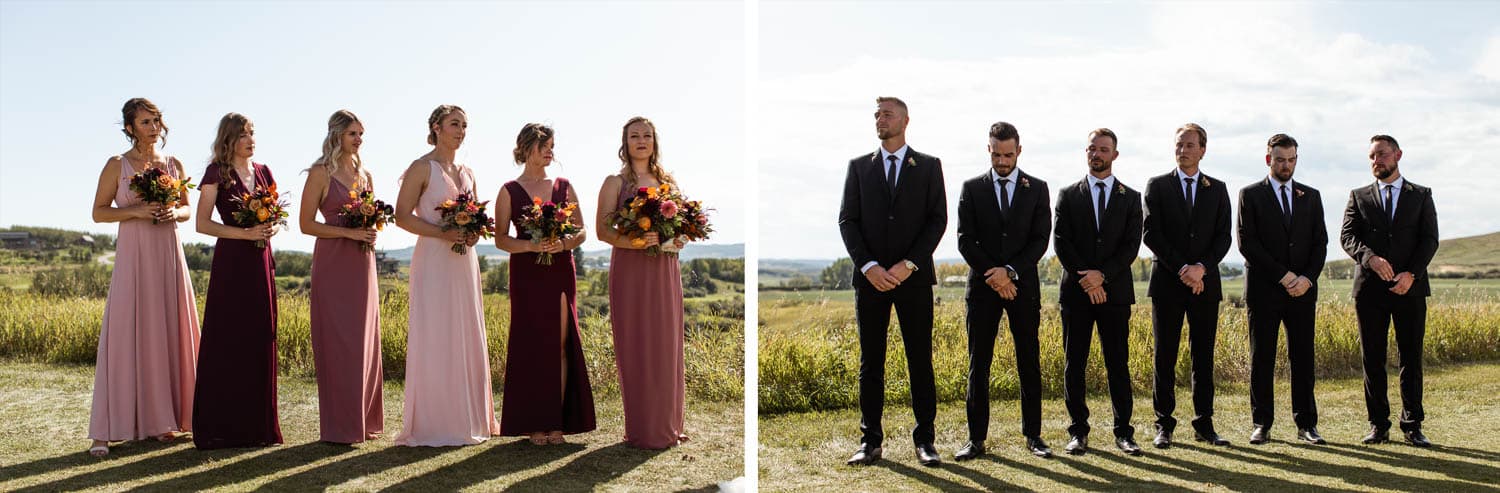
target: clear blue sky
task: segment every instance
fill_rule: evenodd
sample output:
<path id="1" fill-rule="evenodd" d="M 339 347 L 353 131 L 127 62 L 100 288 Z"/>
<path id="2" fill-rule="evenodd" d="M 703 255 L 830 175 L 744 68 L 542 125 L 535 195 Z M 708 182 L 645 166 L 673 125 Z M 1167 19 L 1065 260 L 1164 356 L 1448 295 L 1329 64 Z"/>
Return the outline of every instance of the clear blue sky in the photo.
<path id="1" fill-rule="evenodd" d="M 1048 181 L 1054 189 L 1080 180 L 1086 172 L 1083 150 L 1087 131 L 1104 125 L 1121 137 L 1115 175 L 1138 190 L 1149 178 L 1172 170 L 1173 129 L 1188 121 L 1204 124 L 1210 137 L 1202 169 L 1237 189 L 1265 176 L 1264 143 L 1275 132 L 1291 133 L 1302 143 L 1296 178 L 1322 190 L 1330 233 L 1335 237 L 1349 190 L 1373 182 L 1364 156 L 1371 134 L 1396 135 L 1406 153 L 1400 167 L 1410 180 L 1434 188 L 1443 239 L 1500 230 L 1493 188 L 1474 184 L 1500 172 L 1492 150 L 1500 147 L 1500 2 L 1352 3 L 1043 3 L 763 2 L 759 9 L 758 136 L 777 145 L 758 147 L 759 199 L 760 226 L 761 258 L 835 258 L 847 255 L 835 227 L 841 182 L 850 157 L 877 149 L 871 116 L 876 95 L 900 96 L 911 105 L 910 146 L 943 159 L 950 214 L 949 228 L 935 255 L 957 258 L 954 215 L 960 183 L 987 170 L 986 130 L 997 119 L 1017 124 L 1022 137 L 1021 169 Z M 796 190 L 797 205 L 815 212 L 802 217 L 782 217 L 786 196 L 772 190 Z M 1346 257 L 1334 241 L 1330 258 Z"/>
<path id="2" fill-rule="evenodd" d="M 165 152 L 181 159 L 195 177 L 202 175 L 219 117 L 233 110 L 255 121 L 258 145 L 254 160 L 270 166 L 282 188 L 301 193 L 305 168 L 318 156 L 328 116 L 340 108 L 353 110 L 367 126 L 362 158 L 376 177 L 376 193 L 394 201 L 397 177 L 412 160 L 431 149 L 425 142 L 427 114 L 438 104 L 458 104 L 467 110 L 471 127 L 458 159 L 476 170 L 481 195 L 490 198 L 520 171 L 508 157 L 523 123 L 541 121 L 556 127 L 558 164 L 551 169 L 575 183 L 590 221 L 603 178 L 618 171 L 619 128 L 630 116 L 643 115 L 656 121 L 665 162 L 688 194 L 716 208 L 716 243 L 744 242 L 747 197 L 741 186 L 752 174 L 744 165 L 745 49 L 742 3 L 295 2 L 28 2 L 0 1 L 0 225 L 38 225 L 113 233 L 115 225 L 92 223 L 89 212 L 98 175 L 107 158 L 129 149 L 119 130 L 120 106 L 130 97 L 149 97 L 162 108 L 171 131 Z M 277 248 L 311 250 L 313 238 L 298 233 L 294 227 L 274 240 Z M 392 227 L 380 239 L 383 248 L 410 246 L 416 238 Z M 187 224 L 186 241 L 212 241 Z M 605 248 L 593 239 L 584 248 Z"/>

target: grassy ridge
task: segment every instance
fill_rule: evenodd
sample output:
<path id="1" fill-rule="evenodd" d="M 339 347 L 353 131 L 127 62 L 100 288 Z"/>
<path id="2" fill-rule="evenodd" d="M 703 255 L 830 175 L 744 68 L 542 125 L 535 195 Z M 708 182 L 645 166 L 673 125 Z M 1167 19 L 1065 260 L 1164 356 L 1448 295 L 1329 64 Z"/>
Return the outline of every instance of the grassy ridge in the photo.
<path id="1" fill-rule="evenodd" d="M 759 412 L 766 414 L 843 408 L 857 406 L 858 341 L 851 292 L 843 291 L 820 295 L 809 293 L 779 293 L 761 298 L 759 314 Z M 1429 364 L 1495 360 L 1500 358 L 1500 281 L 1434 281 L 1435 295 L 1430 301 L 1423 359 Z M 1358 330 L 1352 302 L 1348 298 L 1349 281 L 1325 283 L 1321 288 L 1315 343 L 1316 366 L 1319 377 L 1358 376 L 1361 366 Z M 939 401 L 962 401 L 967 383 L 967 348 L 962 291 L 945 288 L 936 293 L 943 300 L 934 313 L 933 357 Z M 1215 379 L 1222 383 L 1248 381 L 1249 349 L 1245 310 L 1226 301 L 1221 309 L 1215 355 Z M 1135 390 L 1149 395 L 1152 378 L 1152 338 L 1148 300 L 1143 296 L 1144 283 L 1137 283 L 1141 303 L 1134 306 L 1130 323 L 1129 367 Z M 1040 335 L 1043 394 L 1050 396 L 1061 395 L 1064 363 L 1058 305 L 1044 302 Z M 1015 399 L 1019 393 L 1009 332 L 1002 326 L 991 374 L 990 387 L 996 399 Z M 888 341 L 886 398 L 889 403 L 909 403 L 905 355 L 894 318 Z M 1104 392 L 1106 381 L 1096 337 L 1086 375 L 1091 392 Z M 1184 335 L 1176 370 L 1180 385 L 1187 385 L 1190 368 L 1189 349 Z M 1286 373 L 1285 342 L 1280 342 L 1277 367 L 1281 375 Z M 1056 300 L 1054 287 L 1042 299 Z M 1395 342 L 1390 345 L 1394 361 Z"/>
<path id="2" fill-rule="evenodd" d="M 22 361 L 90 365 L 94 364 L 105 301 L 101 298 L 59 298 L 0 289 L 0 358 Z M 725 323 L 712 302 L 694 301 L 689 301 L 689 312 L 701 312 L 688 317 L 685 347 L 687 390 L 697 399 L 734 402 L 743 398 L 744 349 L 742 323 Z M 309 299 L 305 296 L 285 294 L 279 297 L 278 358 L 282 376 L 304 377 L 313 375 Z M 585 357 L 595 391 L 607 395 L 618 394 L 618 381 L 608 316 L 592 315 L 579 319 Z M 384 293 L 381 305 L 381 334 L 383 363 L 387 379 L 399 380 L 404 377 L 408 320 L 408 299 L 404 287 Z M 507 342 L 510 328 L 509 301 L 505 295 L 492 294 L 483 297 L 492 380 L 497 390 L 503 385 Z M 199 314 L 203 314 L 202 297 L 199 292 Z"/>

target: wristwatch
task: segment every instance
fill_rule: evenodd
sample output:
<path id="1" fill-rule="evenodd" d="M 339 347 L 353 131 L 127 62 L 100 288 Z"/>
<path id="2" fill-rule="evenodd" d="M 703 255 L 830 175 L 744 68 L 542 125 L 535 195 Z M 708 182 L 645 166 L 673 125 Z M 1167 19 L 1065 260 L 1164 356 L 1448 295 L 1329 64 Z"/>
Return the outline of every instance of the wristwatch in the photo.
<path id="1" fill-rule="evenodd" d="M 907 259 L 904 263 L 905 267 L 911 271 L 914 272 L 918 270 L 918 265 L 913 262 Z"/>
<path id="2" fill-rule="evenodd" d="M 1012 281 L 1019 281 L 1019 274 L 1015 271 L 1009 266 L 1005 266 L 1008 276 Z"/>

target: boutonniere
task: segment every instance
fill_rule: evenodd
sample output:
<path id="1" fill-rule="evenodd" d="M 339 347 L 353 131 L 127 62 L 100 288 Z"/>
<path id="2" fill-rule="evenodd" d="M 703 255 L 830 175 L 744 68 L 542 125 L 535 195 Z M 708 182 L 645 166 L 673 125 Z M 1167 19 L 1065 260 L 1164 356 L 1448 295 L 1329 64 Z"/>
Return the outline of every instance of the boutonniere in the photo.
<path id="1" fill-rule="evenodd" d="M 1212 186 L 1212 182 L 1206 177 L 1204 177 L 1201 181 L 1202 187 L 1207 188 Z"/>
<path id="2" fill-rule="evenodd" d="M 1123 193 L 1125 192 L 1125 188 L 1123 184 L 1119 183 L 1117 186 L 1116 193 Z"/>
<path id="3" fill-rule="evenodd" d="M 1305 195 L 1304 191 L 1300 189 L 1295 189 L 1295 193 L 1296 197 L 1301 197 Z"/>
<path id="4" fill-rule="evenodd" d="M 1030 183 L 1028 179 L 1024 177 L 1021 177 L 1019 181 L 1020 181 L 1021 186 L 1024 188 L 1028 188 L 1030 187 Z"/>
<path id="5" fill-rule="evenodd" d="M 1412 186 L 1408 183 L 1404 182 L 1403 185 L 1402 190 L 1405 191 L 1411 191 L 1413 190 Z"/>
<path id="6" fill-rule="evenodd" d="M 906 165 L 909 167 L 913 167 L 917 164 L 916 163 L 915 159 L 912 157 L 908 157 L 906 160 Z"/>

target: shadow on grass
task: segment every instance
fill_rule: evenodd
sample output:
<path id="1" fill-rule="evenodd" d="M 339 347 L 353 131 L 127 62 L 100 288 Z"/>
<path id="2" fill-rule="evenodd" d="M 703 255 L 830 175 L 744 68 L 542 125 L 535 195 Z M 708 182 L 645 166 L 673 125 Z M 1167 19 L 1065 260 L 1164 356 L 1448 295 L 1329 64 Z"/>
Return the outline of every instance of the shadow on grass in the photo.
<path id="1" fill-rule="evenodd" d="M 94 458 L 82 449 L 78 451 L 43 459 L 0 467 L 0 481 L 12 481 L 35 475 L 41 475 L 73 468 L 85 468 L 101 463 L 106 463 L 144 454 L 152 453 L 175 447 L 181 443 L 162 443 L 152 439 L 120 443 L 110 447 L 109 455 L 102 458 Z"/>
<path id="2" fill-rule="evenodd" d="M 882 460 L 868 467 L 880 467 L 911 478 L 923 484 L 945 491 L 973 490 L 973 488 L 947 479 L 936 476 L 923 470 L 919 470 L 891 460 Z M 863 486 L 878 487 L 881 485 L 860 485 Z"/>
<path id="3" fill-rule="evenodd" d="M 1291 472 L 1339 479 L 1351 484 L 1372 488 L 1408 491 L 1464 491 L 1473 490 L 1481 486 L 1472 483 L 1439 479 L 1421 478 L 1389 473 L 1374 473 L 1366 467 L 1336 464 L 1290 454 L 1280 454 L 1244 447 L 1235 448 L 1231 451 L 1193 447 L 1206 453 L 1237 460 L 1246 460 L 1265 464 Z M 1305 445 L 1301 447 L 1314 452 L 1327 453 L 1339 457 L 1352 457 L 1364 460 L 1368 455 L 1349 454 L 1347 449 L 1339 448 L 1337 452 L 1326 445 L 1322 446 Z M 1421 458 L 1408 456 L 1399 461 L 1383 462 L 1398 467 L 1413 468 Z M 1434 461 L 1433 467 L 1446 465 L 1452 461 Z M 1288 483 L 1282 486 L 1308 487 L 1294 483 Z M 1418 466 L 1414 469 L 1436 470 Z"/>
<path id="4" fill-rule="evenodd" d="M 206 463 L 222 463 L 222 466 L 214 467 L 186 475 L 144 485 L 132 490 L 137 491 L 196 491 L 231 485 L 320 460 L 324 458 L 349 452 L 349 448 L 315 442 L 292 446 L 273 447 L 268 451 L 243 460 L 234 460 L 235 457 L 264 450 L 260 448 L 219 449 L 207 451 L 190 450 L 187 458 L 181 465 L 162 460 L 148 459 L 139 462 L 147 463 L 159 473 L 183 469 Z"/>
<path id="5" fill-rule="evenodd" d="M 1139 458 L 1127 458 L 1110 455 L 1101 455 L 1106 459 L 1123 465 L 1177 478 L 1187 482 L 1200 484 L 1211 483 L 1251 491 L 1264 491 L 1281 490 L 1294 491 L 1312 489 L 1312 486 L 1287 480 L 1284 476 L 1238 472 L 1236 463 L 1223 464 L 1224 468 L 1208 466 L 1206 461 L 1188 461 L 1172 456 L 1170 452 L 1149 453 Z M 1220 454 L 1220 448 L 1189 447 L 1178 444 L 1173 446 L 1186 450 L 1193 450 L 1228 458 L 1244 460 L 1241 457 L 1226 453 Z M 1315 488 L 1323 491 L 1348 492 L 1358 491 L 1320 485 Z M 1292 469 L 1288 465 L 1255 460 L 1274 468 Z M 1312 472 L 1298 469 L 1296 472 L 1317 474 Z M 1158 464 L 1152 461 L 1158 461 L 1167 465 Z"/>
<path id="6" fill-rule="evenodd" d="M 1045 478 L 1066 486 L 1081 490 L 1091 490 L 1096 491 L 1107 490 L 1111 488 L 1110 482 L 1095 480 L 1087 477 L 1064 474 L 1059 472 L 1020 461 L 1009 460 L 993 454 L 987 454 L 980 457 L 979 459 L 1018 470 L 1030 475 Z M 1045 459 L 1038 458 L 1037 460 L 1052 462 L 1059 462 L 1065 459 L 1055 456 L 1051 458 Z M 1104 474 L 1112 478 L 1118 475 L 1106 471 Z"/>
<path id="7" fill-rule="evenodd" d="M 394 445 L 369 453 L 349 457 L 293 474 L 268 483 L 259 489 L 268 491 L 299 490 L 324 490 L 351 480 L 387 470 L 398 469 L 411 464 L 454 451 L 454 447 L 407 447 Z M 342 449 L 344 453 L 355 451 L 352 447 L 324 443 L 325 447 Z"/>
<path id="8" fill-rule="evenodd" d="M 1024 490 L 1024 488 L 1018 486 L 969 468 L 956 464 L 943 464 L 942 468 L 966 478 L 980 485 L 983 489 L 989 491 L 1014 490 Z"/>
<path id="9" fill-rule="evenodd" d="M 1385 449 L 1389 445 L 1367 445 L 1329 444 L 1327 449 L 1319 447 L 1314 450 L 1335 456 L 1352 457 L 1371 462 L 1384 464 L 1392 467 L 1437 472 L 1459 480 L 1488 484 L 1500 483 L 1500 468 L 1464 461 L 1455 461 L 1424 455 L 1403 454 Z M 1433 480 L 1412 478 L 1413 480 L 1426 482 Z M 1402 447 L 1414 450 L 1421 450 L 1410 447 Z"/>
<path id="10" fill-rule="evenodd" d="M 566 464 L 550 472 L 538 475 L 515 483 L 508 487 L 505 491 L 589 491 L 604 483 L 640 466 L 671 449 L 655 450 L 634 448 L 622 443 L 616 444 L 594 450 L 576 457 Z"/>
<path id="11" fill-rule="evenodd" d="M 537 446 L 524 439 L 495 446 L 455 463 L 443 466 L 422 475 L 409 478 L 390 487 L 389 491 L 454 491 L 500 477 L 538 467 L 583 450 L 584 445 L 571 443 L 556 445 Z"/>
<path id="12" fill-rule="evenodd" d="M 1095 490 L 1119 490 L 1123 489 L 1184 492 L 1189 490 L 1180 486 L 1170 485 L 1138 477 L 1129 476 L 1100 467 L 1066 455 L 1058 462 L 1078 470 L 1083 473 L 1103 478 L 1105 483 L 1103 487 L 1090 487 Z M 1091 447 L 1086 456 L 1091 455 L 1114 461 L 1124 462 L 1123 459 Z M 1060 481 L 1065 484 L 1074 485 L 1069 481 L 1075 481 L 1079 478 L 1066 477 Z M 1084 489 L 1083 485 L 1076 486 Z M 1089 481 L 1094 484 L 1098 481 Z"/>

